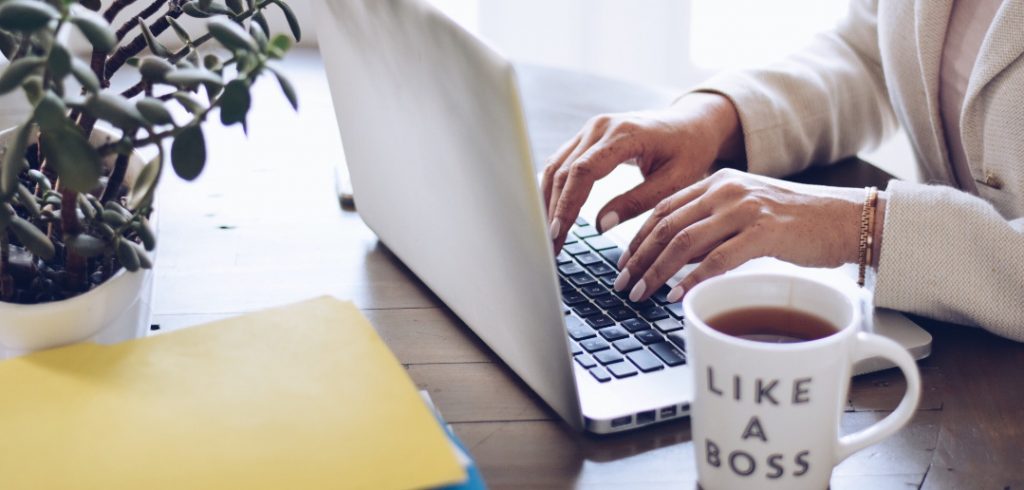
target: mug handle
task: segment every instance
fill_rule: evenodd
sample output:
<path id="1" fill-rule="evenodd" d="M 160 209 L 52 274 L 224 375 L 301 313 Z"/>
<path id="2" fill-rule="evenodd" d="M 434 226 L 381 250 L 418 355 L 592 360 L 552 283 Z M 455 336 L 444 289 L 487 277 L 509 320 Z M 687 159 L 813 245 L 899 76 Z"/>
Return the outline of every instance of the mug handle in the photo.
<path id="1" fill-rule="evenodd" d="M 857 332 L 853 362 L 877 356 L 884 357 L 898 366 L 906 379 L 906 390 L 904 396 L 896 410 L 877 423 L 856 433 L 845 435 L 838 439 L 836 464 L 856 452 L 889 437 L 905 425 L 913 415 L 920 399 L 921 387 L 920 375 L 916 363 L 910 354 L 901 346 L 892 340 L 878 335 Z"/>

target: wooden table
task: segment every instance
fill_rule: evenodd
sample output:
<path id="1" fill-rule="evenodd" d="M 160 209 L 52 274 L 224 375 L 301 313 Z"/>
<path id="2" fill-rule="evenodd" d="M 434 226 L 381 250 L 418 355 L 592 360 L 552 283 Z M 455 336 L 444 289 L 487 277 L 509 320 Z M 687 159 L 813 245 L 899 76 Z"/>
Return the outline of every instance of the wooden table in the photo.
<path id="1" fill-rule="evenodd" d="M 537 397 L 382 245 L 355 214 L 338 209 L 333 186 L 333 165 L 343 158 L 320 60 L 315 52 L 297 52 L 287 65 L 301 96 L 302 111 L 292 114 L 270 80 L 257 85 L 248 142 L 238 129 L 209 131 L 211 165 L 202 177 L 192 185 L 168 179 L 161 195 L 163 217 L 154 322 L 167 331 L 222 317 L 326 294 L 352 300 L 362 309 L 420 387 L 427 390 L 473 454 L 491 488 L 693 488 L 696 475 L 688 420 L 658 425 L 622 435 L 601 437 L 571 432 Z M 920 407 L 912 422 L 895 436 L 855 455 L 834 469 L 833 488 L 1024 488 L 1024 346 L 973 329 L 919 319 L 935 338 L 932 356 L 920 363 L 925 388 Z M 602 112 L 659 107 L 669 102 L 670 94 L 613 81 L 555 70 L 524 67 L 522 84 L 537 157 L 546 156 L 592 115 Z M 887 371 L 854 379 L 841 430 L 855 431 L 882 418 L 897 404 L 905 386 L 898 372 Z M 846 184 L 884 183 L 885 174 L 858 160 L 803 175 L 804 180 Z"/>

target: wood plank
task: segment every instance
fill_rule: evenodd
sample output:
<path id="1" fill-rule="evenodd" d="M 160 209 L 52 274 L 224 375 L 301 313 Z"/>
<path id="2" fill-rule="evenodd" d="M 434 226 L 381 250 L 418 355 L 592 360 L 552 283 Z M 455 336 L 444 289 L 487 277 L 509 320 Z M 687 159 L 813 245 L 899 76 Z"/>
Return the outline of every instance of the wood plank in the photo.
<path id="1" fill-rule="evenodd" d="M 445 308 L 428 308 L 422 309 L 372 310 L 363 311 L 382 338 L 390 347 L 401 363 L 408 365 L 454 363 L 494 363 L 498 358 L 461 321 Z"/>
<path id="2" fill-rule="evenodd" d="M 833 476 L 896 475 L 924 475 L 928 470 L 936 444 L 942 418 L 942 411 L 918 411 L 907 425 L 894 435 L 875 445 L 869 447 L 852 455 L 835 468 Z M 891 412 L 848 412 L 841 417 L 841 434 L 848 434 L 861 430 L 883 419 Z"/>
<path id="3" fill-rule="evenodd" d="M 435 404 L 449 423 L 530 420 L 554 420 L 558 417 L 517 377 L 504 365 L 492 363 L 471 363 L 467 364 L 433 364 L 408 366 L 408 372 L 419 388 L 428 390 Z"/>
<path id="4" fill-rule="evenodd" d="M 858 376 L 851 382 L 849 395 L 851 411 L 889 411 L 894 410 L 904 396 L 906 385 L 905 379 L 900 371 L 894 368 L 879 372 Z M 942 370 L 926 359 L 919 364 L 919 368 L 922 380 L 922 392 L 918 410 L 939 410 L 943 408 L 945 393 L 944 376 Z"/>

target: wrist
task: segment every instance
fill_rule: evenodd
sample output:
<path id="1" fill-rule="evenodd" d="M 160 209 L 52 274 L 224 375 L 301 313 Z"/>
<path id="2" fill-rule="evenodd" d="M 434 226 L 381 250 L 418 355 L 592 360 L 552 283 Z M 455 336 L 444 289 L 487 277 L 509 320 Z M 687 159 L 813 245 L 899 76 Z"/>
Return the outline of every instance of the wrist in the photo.
<path id="1" fill-rule="evenodd" d="M 745 171 L 746 154 L 741 123 L 737 109 L 731 100 L 722 94 L 711 92 L 693 92 L 682 97 L 675 102 L 674 107 L 684 107 L 688 110 L 695 110 L 707 130 L 710 142 L 716 153 L 716 159 L 730 163 Z"/>

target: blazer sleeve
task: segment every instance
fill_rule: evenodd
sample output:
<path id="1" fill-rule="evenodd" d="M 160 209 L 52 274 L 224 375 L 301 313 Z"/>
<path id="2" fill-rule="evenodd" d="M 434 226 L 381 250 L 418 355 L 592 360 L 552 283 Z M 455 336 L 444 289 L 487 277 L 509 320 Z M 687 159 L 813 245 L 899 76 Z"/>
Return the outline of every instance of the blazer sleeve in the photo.
<path id="1" fill-rule="evenodd" d="M 806 48 L 778 63 L 759 69 L 732 71 L 720 74 L 693 90 L 718 93 L 731 99 L 738 110 L 745 140 L 748 172 L 777 177 L 795 173 L 813 164 L 831 163 L 877 145 L 898 126 L 890 103 L 882 71 L 877 32 L 877 0 L 854 0 L 846 17 L 833 31 L 821 34 Z"/>
<path id="2" fill-rule="evenodd" d="M 875 288 L 875 305 L 961 324 L 983 327 L 999 335 L 1024 342 L 1024 218 L 1007 221 L 988 201 L 949 187 L 891 181 L 887 189 L 889 193 Z"/>

